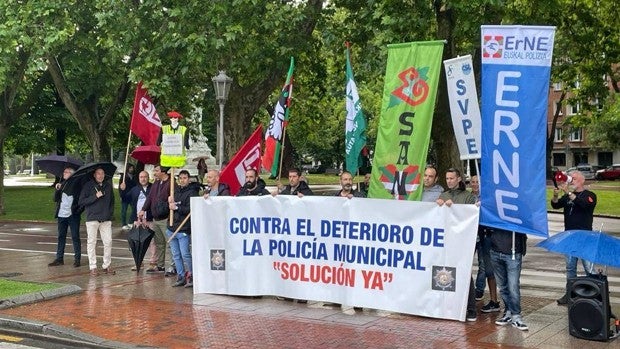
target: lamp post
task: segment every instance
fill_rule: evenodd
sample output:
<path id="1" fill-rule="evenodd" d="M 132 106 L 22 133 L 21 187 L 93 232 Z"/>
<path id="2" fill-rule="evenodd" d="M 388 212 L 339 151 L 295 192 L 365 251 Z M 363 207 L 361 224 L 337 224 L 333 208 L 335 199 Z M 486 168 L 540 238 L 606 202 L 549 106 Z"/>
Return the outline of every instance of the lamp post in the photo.
<path id="1" fill-rule="evenodd" d="M 218 75 L 212 78 L 214 86 L 216 100 L 219 104 L 220 112 L 219 122 L 217 135 L 217 143 L 218 165 L 222 168 L 223 157 L 224 147 L 224 134 L 223 129 L 224 111 L 224 107 L 227 100 L 230 89 L 231 84 L 233 79 L 226 75 L 226 73 L 224 70 L 220 70 Z"/>

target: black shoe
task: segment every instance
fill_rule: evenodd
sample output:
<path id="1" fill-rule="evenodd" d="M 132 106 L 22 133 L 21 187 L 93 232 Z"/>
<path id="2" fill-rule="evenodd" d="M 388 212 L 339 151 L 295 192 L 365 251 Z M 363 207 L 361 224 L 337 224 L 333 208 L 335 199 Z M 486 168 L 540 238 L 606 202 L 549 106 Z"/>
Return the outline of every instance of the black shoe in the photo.
<path id="1" fill-rule="evenodd" d="M 182 279 L 178 279 L 172 286 L 173 287 L 179 287 L 184 286 L 186 285 L 186 281 L 183 277 Z"/>
<path id="2" fill-rule="evenodd" d="M 466 321 L 471 322 L 473 322 L 477 320 L 477 315 L 476 311 L 472 310 L 467 310 L 466 315 Z"/>
<path id="3" fill-rule="evenodd" d="M 560 305 L 567 305 L 568 303 L 568 296 L 566 294 L 561 297 L 561 298 L 556 300 L 557 304 Z"/>
<path id="4" fill-rule="evenodd" d="M 484 296 L 484 292 L 483 291 L 475 290 L 475 300 L 478 301 L 482 300 Z"/>
<path id="5" fill-rule="evenodd" d="M 166 270 L 162 267 L 151 267 L 146 270 L 147 273 L 154 273 L 163 272 Z"/>
<path id="6" fill-rule="evenodd" d="M 48 264 L 48 266 L 57 266 L 64 265 L 64 261 L 62 260 L 54 260 L 54 261 Z"/>
<path id="7" fill-rule="evenodd" d="M 169 277 L 178 275 L 177 274 L 177 272 L 175 268 L 170 268 L 164 273 L 164 277 Z M 162 270 L 163 271 L 164 271 L 163 267 Z"/>
<path id="8" fill-rule="evenodd" d="M 81 265 L 81 264 L 80 260 L 76 260 L 75 262 L 74 260 L 73 266 L 76 267 L 80 267 Z"/>

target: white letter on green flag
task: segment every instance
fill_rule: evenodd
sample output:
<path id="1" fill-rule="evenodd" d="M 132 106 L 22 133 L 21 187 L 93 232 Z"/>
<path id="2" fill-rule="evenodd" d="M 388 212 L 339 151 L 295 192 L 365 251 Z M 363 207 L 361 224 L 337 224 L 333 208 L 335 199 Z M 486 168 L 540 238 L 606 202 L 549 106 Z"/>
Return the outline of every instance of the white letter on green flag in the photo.
<path id="1" fill-rule="evenodd" d="M 346 54 L 346 112 L 347 110 L 345 129 L 345 142 L 346 164 L 346 170 L 355 175 L 359 168 L 359 161 L 360 153 L 366 142 L 366 137 L 365 133 L 366 127 L 366 121 L 362 110 L 358 92 L 350 62 L 350 53 L 347 47 Z"/>

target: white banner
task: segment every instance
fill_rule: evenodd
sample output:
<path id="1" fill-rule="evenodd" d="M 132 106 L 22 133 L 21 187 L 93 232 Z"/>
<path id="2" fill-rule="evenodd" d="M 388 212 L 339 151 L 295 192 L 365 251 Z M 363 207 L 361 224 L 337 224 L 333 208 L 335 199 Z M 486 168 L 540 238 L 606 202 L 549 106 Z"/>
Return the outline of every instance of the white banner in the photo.
<path id="1" fill-rule="evenodd" d="M 478 208 L 473 205 L 438 206 L 434 203 L 329 197 L 264 196 L 260 197 L 217 197 L 206 200 L 200 197 L 192 198 L 192 249 L 195 293 L 209 293 L 239 295 L 270 295 L 318 301 L 324 301 L 418 315 L 464 321 L 478 221 Z"/>
<path id="2" fill-rule="evenodd" d="M 446 73 L 447 87 L 451 113 L 454 131 L 456 138 L 461 160 L 478 159 L 481 157 L 481 119 L 471 55 L 464 56 L 444 61 L 444 65 Z"/>

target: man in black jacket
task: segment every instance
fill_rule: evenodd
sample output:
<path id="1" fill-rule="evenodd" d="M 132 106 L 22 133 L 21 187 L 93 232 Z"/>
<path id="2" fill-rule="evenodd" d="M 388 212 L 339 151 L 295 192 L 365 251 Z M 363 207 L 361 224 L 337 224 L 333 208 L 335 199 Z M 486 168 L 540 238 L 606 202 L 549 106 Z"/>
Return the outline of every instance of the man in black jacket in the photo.
<path id="1" fill-rule="evenodd" d="M 597 203 L 597 198 L 595 194 L 585 188 L 585 177 L 580 171 L 574 171 L 569 174 L 572 178 L 572 184 L 574 189 L 571 191 L 567 182 L 558 183 L 558 188 L 554 189 L 551 205 L 554 209 L 563 209 L 565 230 L 592 230 L 593 224 L 593 212 Z M 578 258 L 566 255 L 567 287 L 569 279 L 577 276 L 577 270 Z M 594 263 L 581 259 L 585 272 L 589 275 L 594 273 Z M 567 305 L 569 296 L 567 289 L 565 294 L 556 302 L 560 305 Z M 564 192 L 563 196 L 559 198 L 560 191 Z"/>
<path id="2" fill-rule="evenodd" d="M 284 195 L 297 195 L 298 197 L 302 197 L 305 195 L 313 195 L 313 193 L 306 182 L 301 180 L 301 171 L 297 168 L 292 168 L 288 170 L 288 175 L 289 185 L 283 186 L 278 182 L 279 194 Z M 274 195 L 278 193 L 274 191 Z"/>
<path id="3" fill-rule="evenodd" d="M 57 218 L 58 232 L 58 242 L 56 256 L 55 260 L 48 264 L 48 266 L 58 266 L 64 264 L 64 253 L 66 244 L 67 230 L 71 229 L 71 235 L 74 252 L 74 267 L 79 267 L 81 264 L 81 244 L 79 232 L 80 220 L 80 214 L 78 207 L 79 187 L 74 185 L 72 189 L 67 187 L 67 180 L 75 171 L 72 167 L 66 167 L 63 172 L 63 177 L 61 181 L 55 184 L 54 200 L 56 203 L 55 217 Z"/>
<path id="4" fill-rule="evenodd" d="M 245 180 L 246 182 L 237 195 L 238 196 L 255 196 L 270 195 L 269 191 L 265 188 L 266 184 L 262 179 L 258 177 L 258 172 L 254 169 L 251 168 L 246 170 L 245 175 Z"/>
<path id="5" fill-rule="evenodd" d="M 178 177 L 179 182 L 174 191 L 174 196 L 170 196 L 168 201 L 169 205 L 169 209 L 173 211 L 173 224 L 167 228 L 166 233 L 170 243 L 170 247 L 177 272 L 177 280 L 172 287 L 184 286 L 189 287 L 193 286 L 192 267 L 192 261 L 190 245 L 191 239 L 191 223 L 190 219 L 186 219 L 190 213 L 190 204 L 191 196 L 199 196 L 200 184 L 188 181 L 190 176 L 188 170 L 180 170 Z M 178 228 L 178 232 L 173 237 L 173 234 Z"/>
<path id="6" fill-rule="evenodd" d="M 110 179 L 106 180 L 103 168 L 97 168 L 94 173 L 94 178 L 85 184 L 82 190 L 79 201 L 80 205 L 85 207 L 86 216 L 87 242 L 87 250 L 89 262 L 90 272 L 92 276 L 98 276 L 96 252 L 97 233 L 100 233 L 104 248 L 103 256 L 102 271 L 107 274 L 114 274 L 114 272 L 110 267 L 111 262 L 112 240 L 112 232 L 111 227 L 114 205 L 114 198 L 113 194 L 112 183 Z"/>

